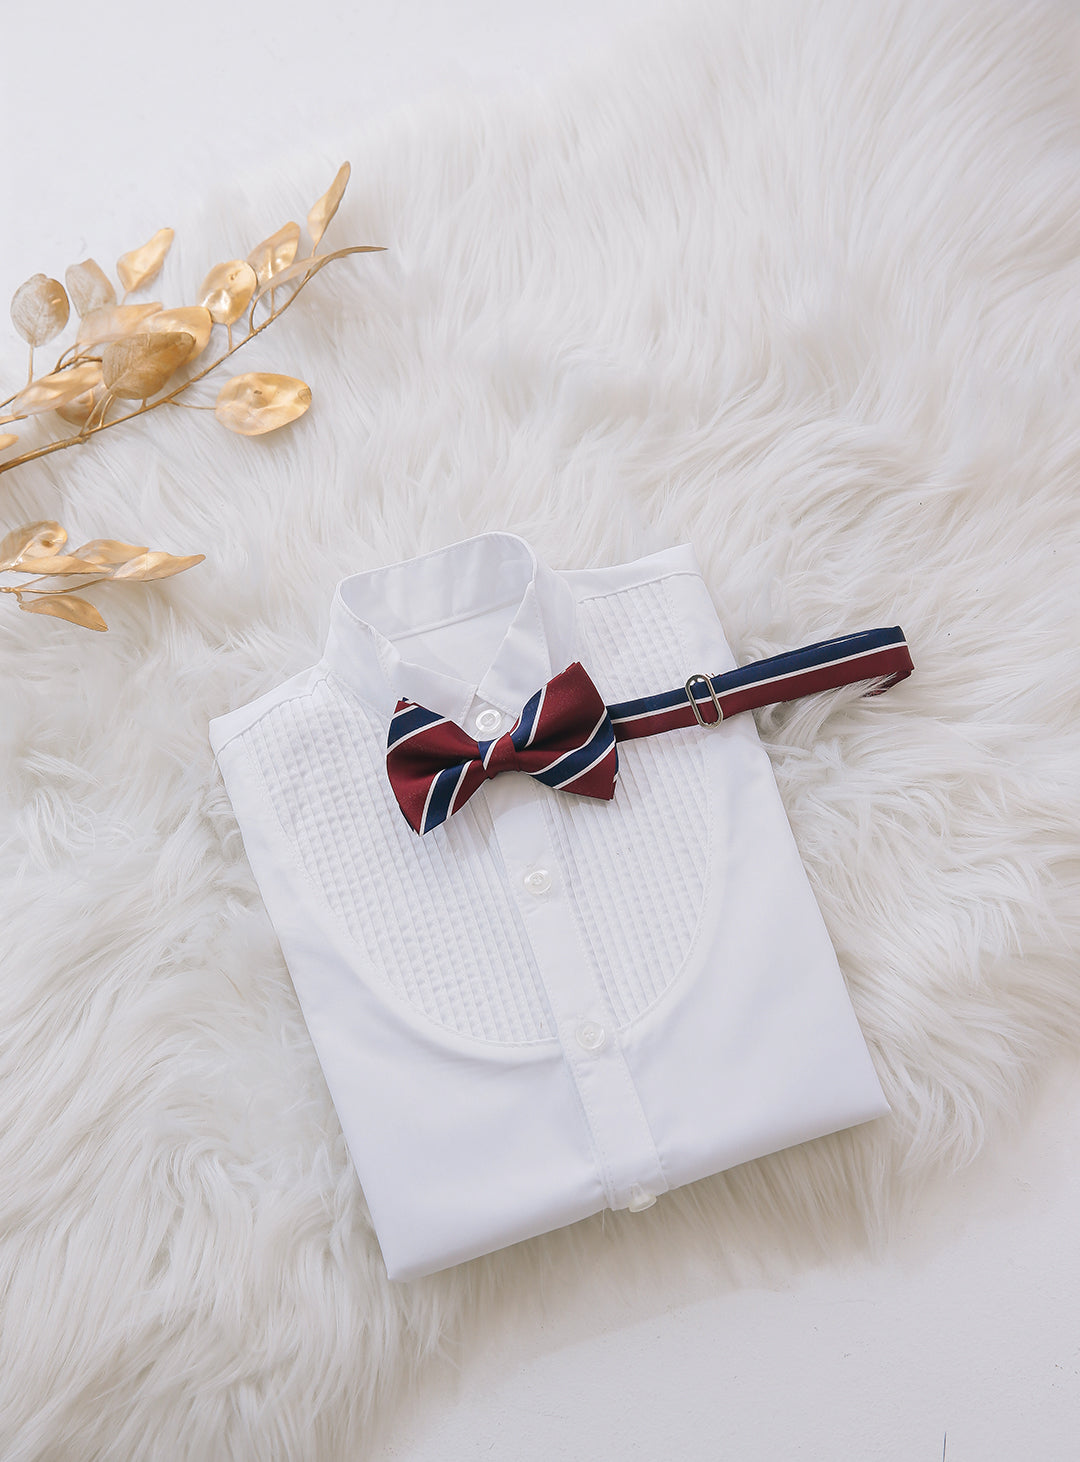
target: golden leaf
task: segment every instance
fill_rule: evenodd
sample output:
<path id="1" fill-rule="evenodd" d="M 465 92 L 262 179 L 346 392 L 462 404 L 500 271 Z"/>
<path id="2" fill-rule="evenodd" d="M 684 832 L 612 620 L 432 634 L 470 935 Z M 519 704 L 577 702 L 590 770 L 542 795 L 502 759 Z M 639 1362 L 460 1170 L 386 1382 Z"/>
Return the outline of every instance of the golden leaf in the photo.
<path id="1" fill-rule="evenodd" d="M 31 415 L 54 409 L 90 390 L 100 382 L 102 377 L 102 365 L 96 361 L 90 361 L 39 378 L 23 389 L 11 402 L 12 415 Z"/>
<path id="2" fill-rule="evenodd" d="M 89 542 L 74 550 L 76 556 L 96 566 L 104 566 L 125 563 L 139 555 L 146 554 L 148 550 L 145 546 L 137 546 L 113 540 L 97 539 Z"/>
<path id="3" fill-rule="evenodd" d="M 112 576 L 114 580 L 144 580 L 159 579 L 177 574 L 203 561 L 206 555 L 200 554 L 179 557 L 175 557 L 163 551 L 148 551 L 130 559 L 117 568 Z"/>
<path id="4" fill-rule="evenodd" d="M 174 230 L 166 227 L 158 230 L 146 244 L 121 256 L 117 263 L 117 271 L 125 291 L 130 293 L 140 288 L 154 278 L 161 268 L 174 237 Z"/>
<path id="5" fill-rule="evenodd" d="M 343 196 L 351 173 L 350 163 L 346 161 L 339 169 L 327 192 L 322 195 L 312 207 L 307 216 L 307 224 L 312 240 L 313 251 L 317 247 L 336 212 Z"/>
<path id="6" fill-rule="evenodd" d="M 39 272 L 21 285 L 14 295 L 11 306 L 11 317 L 19 334 L 33 347 L 43 345 L 61 331 L 69 319 L 70 307 L 67 294 L 60 282 Z"/>
<path id="7" fill-rule="evenodd" d="M 233 260 L 214 266 L 204 279 L 199 292 L 199 303 L 209 311 L 214 321 L 221 324 L 229 325 L 236 321 L 246 308 L 259 281 L 251 264 L 243 260 Z"/>
<path id="8" fill-rule="evenodd" d="M 262 285 L 256 297 L 260 301 L 272 284 L 274 289 L 292 279 L 298 279 L 302 275 L 315 275 L 333 259 L 342 259 L 348 254 L 385 254 L 387 249 L 381 244 L 352 244 L 346 249 L 335 249 L 332 254 L 308 254 L 307 259 L 299 259 L 272 279 L 269 284 Z"/>
<path id="9" fill-rule="evenodd" d="M 162 311 L 161 301 L 141 304 L 102 307 L 88 312 L 81 321 L 77 335 L 77 345 L 82 346 L 102 344 L 122 338 L 143 327 L 146 319 Z"/>
<path id="10" fill-rule="evenodd" d="M 84 316 L 93 310 L 114 304 L 116 298 L 114 285 L 93 258 L 68 267 L 65 276 L 68 293 L 80 317 Z"/>
<path id="11" fill-rule="evenodd" d="M 98 573 L 98 565 L 73 555 L 58 555 L 23 560 L 17 571 L 44 576 L 60 576 Z"/>
<path id="12" fill-rule="evenodd" d="M 66 531 L 55 521 L 42 520 L 30 523 L 13 530 L 0 541 L 0 570 L 12 569 L 23 560 L 51 556 L 68 541 Z"/>
<path id="13" fill-rule="evenodd" d="M 44 595 L 36 595 L 32 600 L 20 599 L 19 608 L 27 612 L 51 615 L 90 629 L 101 631 L 107 630 L 107 625 L 100 613 L 93 605 L 75 595 L 59 593 Z"/>
<path id="14" fill-rule="evenodd" d="M 18 440 L 17 434 L 9 433 L 0 433 L 0 451 L 5 450 L 9 447 L 15 444 Z"/>
<path id="15" fill-rule="evenodd" d="M 81 426 L 86 422 L 99 399 L 99 394 L 93 390 L 89 390 L 56 407 L 57 415 L 70 424 Z"/>
<path id="16" fill-rule="evenodd" d="M 103 351 L 102 366 L 105 385 L 111 394 L 123 399 L 144 400 L 162 388 L 178 367 L 190 355 L 195 338 L 187 331 L 140 332 L 111 343 Z"/>
<path id="17" fill-rule="evenodd" d="M 306 412 L 311 403 L 311 390 L 305 383 L 290 376 L 268 373 L 251 372 L 234 377 L 223 386 L 216 400 L 215 414 L 219 422 L 235 433 L 251 436 L 267 433 L 294 420 Z"/>
<path id="18" fill-rule="evenodd" d="M 349 246 L 320 256 L 308 256 L 283 270 L 270 281 L 259 288 L 256 300 L 261 299 L 268 291 L 294 279 L 314 275 L 329 262 L 352 254 L 364 252 L 385 252 L 385 246 Z"/>
<path id="19" fill-rule="evenodd" d="M 193 359 L 204 350 L 210 339 L 213 323 L 209 310 L 202 306 L 191 306 L 162 310 L 146 319 L 143 327 L 150 332 L 165 331 L 169 332 L 184 331 L 193 336 L 193 346 L 186 360 Z"/>
<path id="20" fill-rule="evenodd" d="M 273 234 L 256 245 L 246 260 L 255 269 L 259 285 L 265 283 L 293 262 L 298 248 L 300 236 L 300 226 L 294 222 L 288 222 Z"/>

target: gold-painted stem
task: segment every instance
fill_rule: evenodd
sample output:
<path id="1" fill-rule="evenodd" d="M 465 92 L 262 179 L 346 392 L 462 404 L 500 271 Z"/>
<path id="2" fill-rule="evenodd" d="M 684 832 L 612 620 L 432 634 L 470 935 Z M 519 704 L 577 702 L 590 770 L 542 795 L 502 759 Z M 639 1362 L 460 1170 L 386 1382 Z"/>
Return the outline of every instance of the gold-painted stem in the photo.
<path id="1" fill-rule="evenodd" d="M 110 393 L 106 391 L 98 402 L 93 407 L 77 436 L 84 438 L 94 431 L 99 429 L 104 422 L 105 415 L 112 400 Z M 97 425 L 92 425 L 95 413 L 100 417 Z"/>
<path id="2" fill-rule="evenodd" d="M 68 367 L 72 367 L 84 360 L 100 360 L 101 356 L 94 356 L 78 351 L 78 339 L 69 345 L 61 354 L 53 368 L 53 374 L 64 368 L 64 357 L 72 351 L 77 352 L 68 363 Z"/>
<path id="3" fill-rule="evenodd" d="M 68 368 L 74 368 L 78 363 L 94 361 L 101 363 L 102 357 L 89 354 L 80 354 L 72 358 Z M 0 418 L 0 424 L 28 419 L 32 413 L 11 413 Z M 10 404 L 21 394 L 21 390 L 14 393 L 4 401 L 0 402 L 0 409 Z M 58 364 L 50 374 L 57 372 L 61 368 Z"/>
<path id="4" fill-rule="evenodd" d="M 87 578 L 83 582 L 71 584 L 66 582 L 61 588 L 54 586 L 42 589 L 32 588 L 34 584 L 42 583 L 45 579 L 58 577 L 47 575 L 39 575 L 21 584 L 0 586 L 0 592 L 7 592 L 19 594 L 26 593 L 42 594 L 65 593 L 73 593 L 107 580 L 112 576 L 106 574 Z"/>
<path id="5" fill-rule="evenodd" d="M 99 432 L 110 429 L 169 402 L 174 402 L 177 397 L 211 372 L 282 315 L 320 269 L 302 276 L 298 285 L 277 309 L 272 311 L 260 325 L 254 326 L 253 321 L 256 299 L 252 301 L 248 334 L 236 344 L 231 344 L 222 355 L 167 394 L 145 404 L 133 411 L 109 421 L 104 421 L 104 410 L 101 419 L 96 425 L 88 426 L 93 414 L 78 434 L 46 445 L 12 458 L 0 461 L 0 474 L 26 462 L 88 441 Z M 378 246 L 353 246 L 342 250 L 340 254 L 384 251 Z M 102 402 L 106 411 L 113 398 L 106 395 Z M 231 325 L 229 335 L 231 343 Z"/>

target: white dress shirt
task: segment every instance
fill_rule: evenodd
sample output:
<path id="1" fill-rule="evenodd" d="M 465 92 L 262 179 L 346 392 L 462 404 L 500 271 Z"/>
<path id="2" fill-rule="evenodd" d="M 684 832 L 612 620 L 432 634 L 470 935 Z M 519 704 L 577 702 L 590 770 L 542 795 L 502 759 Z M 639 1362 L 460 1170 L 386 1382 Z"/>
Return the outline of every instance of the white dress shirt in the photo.
<path id="1" fill-rule="evenodd" d="M 575 659 L 582 662 L 607 703 L 674 689 L 695 672 L 719 673 L 735 665 L 688 544 L 607 569 L 552 571 L 520 536 L 496 531 L 339 583 L 322 660 L 252 703 L 211 721 L 211 741 L 370 1208 L 390 1278 L 406 1281 L 610 1208 L 640 1211 L 668 1190 L 757 1157 L 883 1115 L 888 1111 L 751 715 L 620 744 L 617 795 L 609 802 L 551 790 L 519 771 L 495 776 L 443 825 L 420 837 L 406 823 L 385 774 L 387 727 L 399 697 L 445 715 L 482 740 L 507 732 L 531 694 Z"/>

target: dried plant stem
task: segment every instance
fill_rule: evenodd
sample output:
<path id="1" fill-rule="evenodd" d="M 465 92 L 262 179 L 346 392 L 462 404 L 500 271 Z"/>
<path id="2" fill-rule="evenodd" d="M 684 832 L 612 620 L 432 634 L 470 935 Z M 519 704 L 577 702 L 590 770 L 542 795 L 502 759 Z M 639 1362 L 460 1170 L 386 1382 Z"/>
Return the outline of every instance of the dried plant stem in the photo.
<path id="1" fill-rule="evenodd" d="M 319 266 L 303 277 L 292 293 L 257 326 L 253 324 L 257 297 L 252 302 L 249 318 L 249 330 L 243 339 L 233 344 L 231 326 L 228 327 L 230 344 L 223 354 L 167 394 L 142 404 L 133 411 L 106 421 L 105 414 L 115 398 L 106 393 L 95 412 L 100 412 L 98 421 L 93 423 L 94 411 L 79 433 L 0 462 L 0 474 L 26 462 L 88 441 L 100 432 L 113 428 L 167 403 L 189 405 L 175 399 L 209 374 L 277 319 L 281 317 L 322 266 L 320 258 Z M 369 246 L 354 246 L 340 251 L 341 254 L 378 251 Z"/>
<path id="2" fill-rule="evenodd" d="M 99 348 L 104 342 L 91 342 L 89 349 L 80 350 L 78 338 L 77 340 L 68 345 L 58 358 L 52 369 L 53 375 L 65 367 L 65 358 L 71 352 L 76 352 L 67 363 L 67 367 L 72 367 L 80 363 L 90 361 L 101 361 L 101 355 L 92 353 L 95 348 Z M 12 396 L 9 400 L 16 399 Z"/>
<path id="3" fill-rule="evenodd" d="M 109 579 L 110 575 L 101 575 L 84 579 L 82 582 L 69 584 L 65 581 L 62 589 L 58 589 L 56 585 L 40 589 L 31 587 L 53 576 L 41 575 L 22 584 L 0 586 L 0 592 L 13 593 L 18 597 L 25 593 L 42 594 L 46 595 L 60 592 L 67 593 L 73 593 Z"/>
<path id="4" fill-rule="evenodd" d="M 93 407 L 75 440 L 93 430 L 94 430 L 104 422 L 104 418 L 112 399 L 110 395 L 106 392 L 102 397 Z M 99 417 L 97 425 L 92 425 L 95 414 Z"/>

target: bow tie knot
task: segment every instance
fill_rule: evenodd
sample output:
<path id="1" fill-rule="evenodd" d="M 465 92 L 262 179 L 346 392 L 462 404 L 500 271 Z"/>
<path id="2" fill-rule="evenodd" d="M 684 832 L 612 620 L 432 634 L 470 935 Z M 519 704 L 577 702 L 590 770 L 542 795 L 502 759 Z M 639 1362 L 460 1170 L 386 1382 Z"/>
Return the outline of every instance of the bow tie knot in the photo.
<path id="1" fill-rule="evenodd" d="M 492 742 L 482 742 L 478 744 L 479 755 L 488 780 L 503 772 L 521 770 L 528 771 L 529 767 L 523 766 L 513 741 L 511 733 L 507 732 Z"/>
<path id="2" fill-rule="evenodd" d="M 606 704 L 582 665 L 576 661 L 541 687 L 527 702 L 512 729 L 494 740 L 478 742 L 452 721 L 411 701 L 399 700 L 388 730 L 386 762 L 389 780 L 404 816 L 417 833 L 426 833 L 460 809 L 485 781 L 507 771 L 523 772 L 555 789 L 610 801 L 614 795 L 618 764 L 614 729 Z"/>

